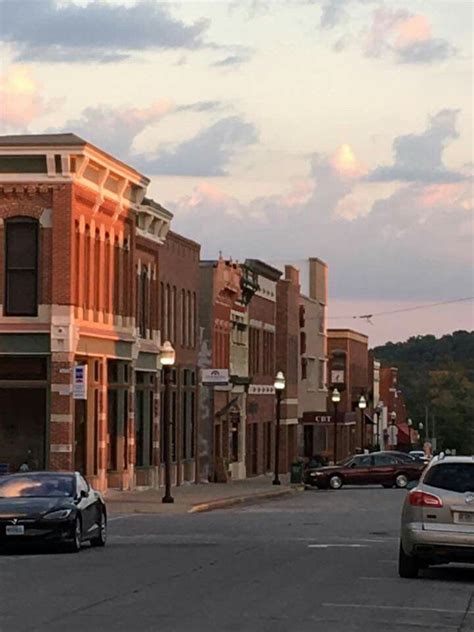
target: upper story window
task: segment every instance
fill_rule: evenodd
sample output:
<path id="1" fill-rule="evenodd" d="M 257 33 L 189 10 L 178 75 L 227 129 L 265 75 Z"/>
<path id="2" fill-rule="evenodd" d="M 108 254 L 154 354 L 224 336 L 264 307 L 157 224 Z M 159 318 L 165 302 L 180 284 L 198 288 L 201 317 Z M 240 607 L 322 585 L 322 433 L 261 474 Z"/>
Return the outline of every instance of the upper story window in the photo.
<path id="1" fill-rule="evenodd" d="M 38 310 L 38 247 L 39 225 L 37 220 L 25 217 L 18 217 L 5 220 L 5 306 L 4 313 L 8 316 L 37 316 Z"/>

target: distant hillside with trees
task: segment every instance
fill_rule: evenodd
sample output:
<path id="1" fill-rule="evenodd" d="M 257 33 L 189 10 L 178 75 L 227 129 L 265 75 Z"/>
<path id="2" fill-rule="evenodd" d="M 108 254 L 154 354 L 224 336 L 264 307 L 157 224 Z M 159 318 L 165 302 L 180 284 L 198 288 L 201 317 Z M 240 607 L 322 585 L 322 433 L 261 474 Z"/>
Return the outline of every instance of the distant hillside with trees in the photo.
<path id="1" fill-rule="evenodd" d="M 407 403 L 407 408 L 416 428 L 419 422 L 425 423 L 426 411 L 428 411 L 430 435 L 438 438 L 438 449 L 455 448 L 459 453 L 474 454 L 474 331 L 458 331 L 440 338 L 430 335 L 411 337 L 406 342 L 390 343 L 374 348 L 374 356 L 381 361 L 383 366 L 396 366 L 399 370 L 399 382 Z"/>

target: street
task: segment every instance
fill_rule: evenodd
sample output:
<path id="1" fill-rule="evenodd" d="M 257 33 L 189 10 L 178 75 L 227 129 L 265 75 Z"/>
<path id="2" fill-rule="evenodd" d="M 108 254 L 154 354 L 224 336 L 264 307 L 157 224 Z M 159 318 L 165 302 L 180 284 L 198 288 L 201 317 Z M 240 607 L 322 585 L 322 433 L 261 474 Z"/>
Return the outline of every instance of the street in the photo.
<path id="1" fill-rule="evenodd" d="M 448 567 L 429 569 L 417 580 L 400 580 L 397 574 L 398 529 L 401 504 L 406 492 L 379 488 L 343 489 L 336 492 L 311 490 L 266 503 L 200 514 L 112 516 L 109 525 L 109 542 L 104 550 L 85 548 L 79 555 L 18 551 L 0 556 L 0 628 L 1 632 L 110 631 L 144 632 L 241 631 L 399 632 L 408 630 L 465 632 L 474 630 L 474 568 Z"/>

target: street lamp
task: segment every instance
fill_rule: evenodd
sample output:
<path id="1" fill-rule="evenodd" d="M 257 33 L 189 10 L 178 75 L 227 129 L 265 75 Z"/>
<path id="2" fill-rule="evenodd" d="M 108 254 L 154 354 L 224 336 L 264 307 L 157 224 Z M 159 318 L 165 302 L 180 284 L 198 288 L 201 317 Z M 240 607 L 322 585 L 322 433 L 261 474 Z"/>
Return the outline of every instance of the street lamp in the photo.
<path id="1" fill-rule="evenodd" d="M 333 447 L 333 454 L 334 464 L 338 463 L 337 462 L 337 453 L 338 425 L 337 427 L 338 421 L 338 405 L 340 401 L 341 397 L 340 393 L 337 388 L 334 388 L 332 392 L 331 399 L 334 405 L 334 424 Z"/>
<path id="2" fill-rule="evenodd" d="M 365 410 L 367 406 L 367 402 L 363 394 L 362 396 L 361 394 L 358 404 L 361 414 L 361 447 L 362 451 L 364 451 L 365 441 L 365 429 L 364 410 Z"/>
<path id="3" fill-rule="evenodd" d="M 424 426 L 424 425 L 421 421 L 418 425 L 419 433 L 419 437 L 420 447 L 422 444 L 422 433 Z"/>
<path id="4" fill-rule="evenodd" d="M 165 475 L 165 493 L 162 499 L 162 503 L 173 503 L 174 499 L 171 493 L 171 425 L 172 421 L 170 413 L 170 390 L 172 366 L 175 364 L 175 350 L 170 342 L 166 340 L 160 350 L 160 362 L 162 366 L 164 382 L 163 405 L 162 409 L 164 418 L 162 427 L 164 431 L 163 441 L 164 445 Z"/>
<path id="5" fill-rule="evenodd" d="M 411 437 L 411 429 L 413 425 L 413 422 L 411 418 L 408 418 L 407 422 L 408 430 L 408 444 L 409 452 L 411 449 L 411 444 L 412 446 Z"/>
<path id="6" fill-rule="evenodd" d="M 281 399 L 282 393 L 285 388 L 285 377 L 282 371 L 278 371 L 275 377 L 274 385 L 276 396 L 276 424 L 275 447 L 275 458 L 274 462 L 275 468 L 275 474 L 273 482 L 273 485 L 280 485 L 279 474 L 279 462 L 280 440 L 280 427 L 281 405 Z"/>

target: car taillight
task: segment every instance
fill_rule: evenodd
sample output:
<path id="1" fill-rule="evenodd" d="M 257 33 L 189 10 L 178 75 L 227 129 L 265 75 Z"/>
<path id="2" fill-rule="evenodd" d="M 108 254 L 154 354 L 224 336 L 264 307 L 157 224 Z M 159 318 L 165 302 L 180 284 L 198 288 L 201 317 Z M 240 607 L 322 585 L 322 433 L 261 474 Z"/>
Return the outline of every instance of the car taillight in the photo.
<path id="1" fill-rule="evenodd" d="M 443 507 L 443 503 L 441 499 L 436 495 L 417 490 L 412 490 L 409 495 L 409 499 L 410 505 L 414 506 L 423 507 Z"/>

